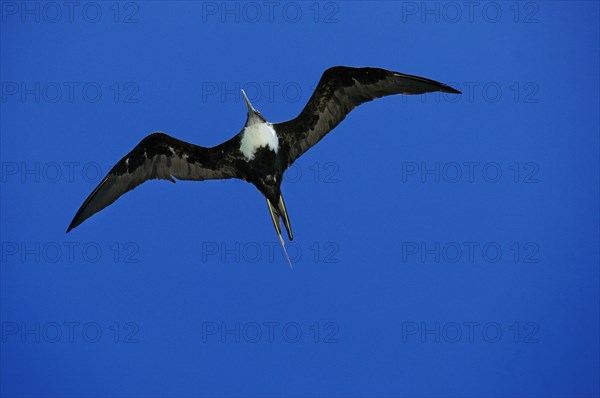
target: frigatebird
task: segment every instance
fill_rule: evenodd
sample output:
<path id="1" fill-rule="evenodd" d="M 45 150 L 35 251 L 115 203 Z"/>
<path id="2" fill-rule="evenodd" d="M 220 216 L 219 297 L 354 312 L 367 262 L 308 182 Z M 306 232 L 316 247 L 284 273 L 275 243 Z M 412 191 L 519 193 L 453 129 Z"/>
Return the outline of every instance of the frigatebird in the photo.
<path id="1" fill-rule="evenodd" d="M 150 134 L 118 162 L 82 204 L 68 228 L 68 232 L 96 213 L 113 203 L 121 196 L 146 181 L 154 179 L 175 180 L 201 180 L 237 178 L 252 183 L 265 197 L 272 221 L 284 251 L 285 247 L 281 232 L 281 218 L 290 240 L 294 239 L 288 214 L 281 191 L 284 173 L 291 164 L 332 130 L 358 105 L 384 96 L 398 94 L 410 95 L 437 92 L 460 94 L 458 90 L 444 84 L 428 79 L 378 68 L 366 67 L 360 68 L 337 66 L 328 69 L 324 72 L 314 92 L 302 111 L 296 118 L 281 123 L 271 123 L 253 106 L 242 89 L 248 113 L 245 125 L 239 133 L 224 143 L 210 148 L 195 145 L 175 138 L 161 132 Z"/>

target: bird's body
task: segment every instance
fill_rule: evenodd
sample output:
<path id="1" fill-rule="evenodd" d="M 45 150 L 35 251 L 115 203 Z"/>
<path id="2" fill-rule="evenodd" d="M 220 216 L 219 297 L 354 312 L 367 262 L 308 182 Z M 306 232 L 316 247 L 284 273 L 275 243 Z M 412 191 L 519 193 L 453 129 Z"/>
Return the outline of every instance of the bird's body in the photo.
<path id="1" fill-rule="evenodd" d="M 287 210 L 280 191 L 284 172 L 300 156 L 318 142 L 330 131 L 341 122 L 352 109 L 363 103 L 383 96 L 395 94 L 419 94 L 436 91 L 460 93 L 449 86 L 427 79 L 376 68 L 333 67 L 325 71 L 311 98 L 297 118 L 281 123 L 269 123 L 250 103 L 244 92 L 243 94 L 248 108 L 248 118 L 245 126 L 237 135 L 215 147 L 207 148 L 185 142 L 159 132 L 151 134 L 145 138 L 128 154 L 119 161 L 81 206 L 68 228 L 68 232 L 96 213 L 114 202 L 122 195 L 149 179 L 182 180 L 201 180 L 238 178 L 252 183 L 265 196 L 273 223 L 283 246 L 280 223 L 281 218 L 291 240 L 293 236 Z"/>
<path id="2" fill-rule="evenodd" d="M 282 165 L 279 155 L 279 138 L 272 124 L 258 117 L 250 118 L 243 130 L 239 133 L 240 147 L 239 145 L 240 161 L 238 164 L 241 179 L 253 183 L 265 197 L 275 204 L 279 200 L 280 188 L 285 170 Z"/>

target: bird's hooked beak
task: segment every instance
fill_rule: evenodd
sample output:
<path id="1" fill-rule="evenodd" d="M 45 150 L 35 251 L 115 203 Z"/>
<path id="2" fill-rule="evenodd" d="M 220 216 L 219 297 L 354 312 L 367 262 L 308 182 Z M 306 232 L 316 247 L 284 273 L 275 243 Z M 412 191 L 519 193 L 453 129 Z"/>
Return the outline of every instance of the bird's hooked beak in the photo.
<path id="1" fill-rule="evenodd" d="M 246 125 L 251 125 L 257 123 L 262 123 L 266 122 L 266 121 L 259 111 L 253 107 L 243 89 L 241 91 L 247 106 L 248 110 L 248 116 L 247 120 Z"/>
<path id="2" fill-rule="evenodd" d="M 244 90 L 242 88 L 241 92 L 243 96 L 248 109 L 248 114 L 252 114 L 257 112 L 250 102 Z"/>

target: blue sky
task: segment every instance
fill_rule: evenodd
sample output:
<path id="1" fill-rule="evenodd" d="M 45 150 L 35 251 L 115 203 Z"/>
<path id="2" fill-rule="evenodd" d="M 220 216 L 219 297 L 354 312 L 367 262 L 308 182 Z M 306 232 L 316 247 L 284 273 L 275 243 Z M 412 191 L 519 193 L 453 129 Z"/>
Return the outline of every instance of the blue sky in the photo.
<path id="1" fill-rule="evenodd" d="M 396 2 L 217 2 L 165 1 L 61 3 L 2 1 L 0 30 L 1 132 L 0 396 L 72 397 L 79 396 L 257 396 L 590 397 L 599 395 L 599 157 L 599 7 L 597 2 Z M 283 121 L 298 115 L 325 68 L 337 65 L 381 67 L 446 82 L 463 91 L 463 96 L 436 95 L 384 98 L 362 106 L 291 168 L 282 187 L 296 239 L 288 247 L 295 266 L 291 271 L 283 258 L 263 198 L 253 186 L 238 181 L 148 182 L 66 235 L 65 230 L 79 206 L 113 164 L 148 134 L 158 130 L 198 145 L 214 146 L 240 131 L 247 114 L 239 91 L 243 88 L 268 120 Z"/>

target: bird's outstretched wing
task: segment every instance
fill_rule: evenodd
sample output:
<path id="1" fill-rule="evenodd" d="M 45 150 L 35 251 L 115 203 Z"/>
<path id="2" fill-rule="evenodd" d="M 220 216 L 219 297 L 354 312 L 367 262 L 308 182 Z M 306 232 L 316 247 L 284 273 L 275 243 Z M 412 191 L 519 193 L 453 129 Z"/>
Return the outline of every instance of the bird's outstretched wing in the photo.
<path id="1" fill-rule="evenodd" d="M 237 177 L 232 157 L 233 139 L 213 148 L 207 148 L 191 144 L 177 139 L 162 133 L 153 133 L 145 138 L 129 153 L 118 162 L 88 197 L 78 211 L 68 228 L 68 232 L 96 213 L 113 203 L 121 196 L 146 181 L 153 179 L 162 179 L 175 182 L 174 178 L 181 180 L 194 180 L 225 179 Z"/>
<path id="2" fill-rule="evenodd" d="M 335 127 L 356 107 L 361 104 L 387 95 L 400 94 L 409 95 L 440 91 L 449 93 L 460 94 L 460 91 L 442 83 L 420 77 L 408 75 L 383 69 L 366 67 L 360 68 L 338 66 L 325 70 L 313 94 L 300 114 L 294 119 L 284 122 L 275 124 L 275 128 L 280 136 L 280 143 L 286 168 L 305 152 L 317 143 L 330 131 Z"/>

